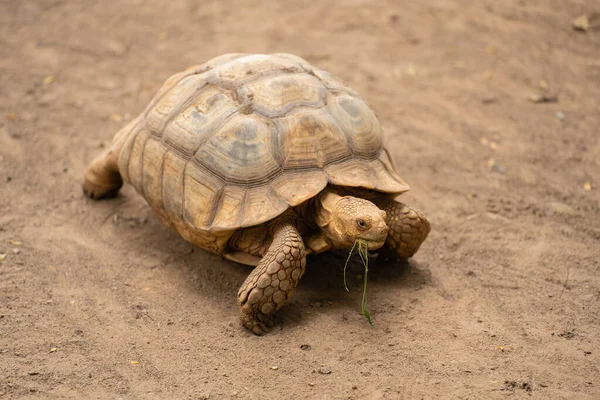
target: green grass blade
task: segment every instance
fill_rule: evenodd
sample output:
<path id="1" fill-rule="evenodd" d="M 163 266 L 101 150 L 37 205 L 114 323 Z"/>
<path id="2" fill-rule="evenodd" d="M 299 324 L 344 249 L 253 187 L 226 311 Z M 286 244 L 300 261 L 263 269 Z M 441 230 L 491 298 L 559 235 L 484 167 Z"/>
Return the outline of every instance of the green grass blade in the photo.
<path id="1" fill-rule="evenodd" d="M 365 268 L 364 277 L 363 295 L 361 304 L 362 308 L 362 312 L 371 326 L 373 327 L 375 326 L 371 319 L 370 315 L 367 309 L 367 292 L 368 270 L 368 265 L 369 261 L 368 256 L 368 242 L 364 241 L 364 250 L 362 246 L 363 245 L 362 240 L 359 244 L 359 254 L 363 262 Z"/>
<path id="2" fill-rule="evenodd" d="M 355 240 L 354 244 L 351 249 L 345 264 L 343 272 L 343 276 L 345 289 L 349 292 L 349 288 L 347 287 L 346 276 L 346 272 L 347 266 L 355 248 L 358 241 L 359 240 Z"/>

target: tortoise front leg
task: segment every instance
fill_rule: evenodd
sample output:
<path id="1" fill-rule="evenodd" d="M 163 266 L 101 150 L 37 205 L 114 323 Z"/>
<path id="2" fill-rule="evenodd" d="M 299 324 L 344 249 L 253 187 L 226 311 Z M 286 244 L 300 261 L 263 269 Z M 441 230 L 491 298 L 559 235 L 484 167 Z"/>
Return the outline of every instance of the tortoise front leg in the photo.
<path id="1" fill-rule="evenodd" d="M 306 256 L 303 241 L 291 217 L 281 217 L 273 226 L 273 240 L 268 250 L 258 265 L 247 278 L 238 291 L 238 303 L 242 312 L 242 321 L 243 325 L 257 335 L 263 335 L 271 330 L 273 323 L 273 315 L 290 296 L 304 272 L 306 264 Z"/>
<path id="2" fill-rule="evenodd" d="M 410 258 L 416 253 L 422 243 L 426 238 L 431 228 L 430 223 L 421 212 L 395 200 L 390 200 L 378 205 L 387 213 L 386 220 L 389 230 L 386 242 L 386 246 L 394 250 L 399 258 Z"/>

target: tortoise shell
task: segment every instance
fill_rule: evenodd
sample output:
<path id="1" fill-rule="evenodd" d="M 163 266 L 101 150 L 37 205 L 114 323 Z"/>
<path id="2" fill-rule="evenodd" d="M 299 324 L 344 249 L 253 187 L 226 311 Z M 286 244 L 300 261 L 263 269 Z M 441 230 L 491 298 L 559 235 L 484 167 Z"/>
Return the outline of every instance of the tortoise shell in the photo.
<path id="1" fill-rule="evenodd" d="M 168 79 L 143 113 L 118 134 L 126 137 L 119 156 L 119 169 L 123 178 L 142 194 L 162 221 L 173 227 L 191 242 L 212 241 L 216 237 L 228 237 L 237 229 L 257 225 L 277 217 L 287 210 L 315 196 L 329 184 L 398 194 L 408 190 L 408 186 L 396 173 L 382 143 L 382 132 L 376 116 L 367 103 L 330 73 L 317 69 L 301 58 L 287 54 L 257 55 L 227 54 L 181 72 Z M 204 247 L 219 253 L 222 245 L 199 243 Z"/>

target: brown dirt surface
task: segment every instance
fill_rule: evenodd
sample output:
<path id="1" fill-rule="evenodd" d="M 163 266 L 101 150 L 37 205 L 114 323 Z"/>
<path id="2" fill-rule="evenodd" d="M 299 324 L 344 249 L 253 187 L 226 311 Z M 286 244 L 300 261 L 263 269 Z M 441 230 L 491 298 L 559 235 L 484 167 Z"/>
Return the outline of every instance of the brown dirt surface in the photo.
<path id="1" fill-rule="evenodd" d="M 572 20 L 599 10 L 597 0 L 519 0 L 349 1 L 334 3 L 321 1 L 2 0 L 0 6 L 0 253 L 6 255 L 0 263 L 0 398 L 11 399 L 226 399 L 230 398 L 349 399 L 497 399 L 502 398 L 599 399 L 600 390 L 600 30 L 575 31 Z M 276 330 L 264 337 L 254 337 L 239 325 L 235 292 L 250 270 L 193 247 L 158 223 L 143 200 L 129 186 L 115 199 L 96 203 L 83 197 L 80 185 L 85 166 L 108 145 L 117 129 L 142 110 L 168 75 L 226 52 L 291 52 L 341 77 L 367 99 L 378 113 L 399 172 L 413 188 L 402 200 L 425 211 L 434 226 L 429 238 L 408 265 L 371 265 L 369 276 L 369 310 L 377 327 L 371 328 L 360 313 L 362 267 L 355 261 L 350 272 L 350 294 L 342 283 L 343 253 L 309 259 L 307 272 L 290 302 L 278 313 Z"/>

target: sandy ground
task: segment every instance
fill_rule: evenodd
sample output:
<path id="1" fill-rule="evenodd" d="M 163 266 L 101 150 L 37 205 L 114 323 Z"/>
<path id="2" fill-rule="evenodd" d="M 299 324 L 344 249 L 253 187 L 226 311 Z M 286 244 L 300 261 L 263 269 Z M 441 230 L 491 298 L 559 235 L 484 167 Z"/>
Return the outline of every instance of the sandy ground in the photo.
<path id="1" fill-rule="evenodd" d="M 0 264 L 0 398 L 155 399 L 297 398 L 320 399 L 496 399 L 500 398 L 599 399 L 600 392 L 600 31 L 577 32 L 571 28 L 572 19 L 600 7 L 596 0 L 523 0 L 347 1 L 336 5 L 317 1 L 118 1 L 2 0 L 0 10 L 0 253 L 7 255 Z M 128 187 L 114 200 L 93 203 L 82 196 L 80 182 L 86 164 L 106 147 L 117 129 L 142 110 L 168 75 L 224 52 L 292 52 L 341 77 L 367 99 L 378 113 L 400 173 L 413 187 L 402 199 L 426 212 L 433 224 L 433 232 L 409 265 L 372 266 L 369 277 L 369 305 L 376 327 L 372 329 L 360 314 L 361 266 L 353 264 L 348 294 L 342 286 L 342 255 L 327 255 L 309 260 L 309 268 L 291 302 L 278 313 L 277 328 L 266 337 L 255 337 L 239 326 L 235 300 L 236 290 L 250 270 L 193 247 L 159 224 L 143 200 Z M 528 98 L 538 93 L 557 102 L 535 103 Z"/>

